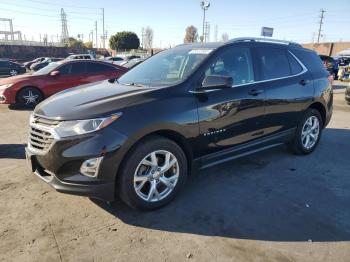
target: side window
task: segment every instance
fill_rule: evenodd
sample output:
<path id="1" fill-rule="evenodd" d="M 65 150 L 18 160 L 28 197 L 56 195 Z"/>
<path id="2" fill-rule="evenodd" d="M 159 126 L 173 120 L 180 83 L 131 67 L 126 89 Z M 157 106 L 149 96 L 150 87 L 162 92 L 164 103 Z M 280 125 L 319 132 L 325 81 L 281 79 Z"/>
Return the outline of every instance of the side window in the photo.
<path id="1" fill-rule="evenodd" d="M 251 53 L 249 48 L 239 47 L 234 47 L 227 50 L 222 53 L 210 66 L 205 73 L 206 76 L 211 75 L 216 75 L 229 76 L 233 78 L 233 84 L 236 85 L 244 84 L 254 82 L 254 74 Z"/>
<path id="2" fill-rule="evenodd" d="M 117 71 L 113 67 L 99 63 L 87 63 L 87 73 L 97 73 L 106 72 Z"/>
<path id="3" fill-rule="evenodd" d="M 71 72 L 72 64 L 70 64 L 72 63 L 61 66 L 58 70 L 60 73 L 60 75 L 67 75 L 71 74 Z"/>
<path id="4" fill-rule="evenodd" d="M 62 75 L 81 74 L 85 73 L 85 67 L 84 63 L 81 63 L 77 62 L 75 63 L 71 63 L 64 65 L 57 70 L 61 72 L 59 73 Z"/>
<path id="5" fill-rule="evenodd" d="M 77 63 L 72 63 L 71 75 L 72 74 L 84 74 L 86 72 L 85 67 L 85 63 L 79 62 L 75 62 Z"/>
<path id="6" fill-rule="evenodd" d="M 293 56 L 294 55 L 291 55 L 288 51 L 288 57 L 291 71 L 292 75 L 295 75 L 301 73 L 303 70 L 302 66 L 299 63 Z"/>
<path id="7" fill-rule="evenodd" d="M 258 57 L 259 63 L 261 67 L 262 76 L 264 80 L 274 79 L 289 76 L 291 75 L 289 63 L 287 56 L 286 51 L 282 49 L 272 48 L 258 48 Z"/>
<path id="8" fill-rule="evenodd" d="M 91 59 L 90 56 L 84 56 L 84 59 Z"/>

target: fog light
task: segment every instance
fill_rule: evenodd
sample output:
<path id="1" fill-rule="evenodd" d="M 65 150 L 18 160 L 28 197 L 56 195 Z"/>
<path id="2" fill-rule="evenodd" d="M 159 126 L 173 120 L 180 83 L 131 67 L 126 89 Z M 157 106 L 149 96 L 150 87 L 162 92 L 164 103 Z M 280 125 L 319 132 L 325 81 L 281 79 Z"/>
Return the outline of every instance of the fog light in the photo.
<path id="1" fill-rule="evenodd" d="M 6 101 L 6 97 L 2 95 L 0 95 L 0 102 L 5 102 Z"/>
<path id="2" fill-rule="evenodd" d="M 90 177 L 97 177 L 99 169 L 99 166 L 103 159 L 103 157 L 98 157 L 100 158 L 87 159 L 89 160 L 84 161 L 82 165 L 81 164 L 80 172 L 84 175 Z"/>

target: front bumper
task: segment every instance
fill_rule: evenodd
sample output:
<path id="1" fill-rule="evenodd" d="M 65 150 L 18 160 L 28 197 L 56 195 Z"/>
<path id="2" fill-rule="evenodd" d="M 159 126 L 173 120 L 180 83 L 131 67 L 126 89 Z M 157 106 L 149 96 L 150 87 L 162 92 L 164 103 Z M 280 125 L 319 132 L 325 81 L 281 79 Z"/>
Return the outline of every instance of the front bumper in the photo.
<path id="1" fill-rule="evenodd" d="M 55 141 L 48 152 L 40 154 L 31 148 L 30 146 L 26 148 L 26 158 L 32 172 L 59 192 L 83 196 L 100 199 L 106 201 L 111 201 L 115 199 L 115 182 L 117 171 L 116 161 L 119 147 L 124 143 L 126 137 L 110 128 L 106 128 L 100 132 L 85 136 Z M 88 159 L 103 156 L 103 160 L 100 164 L 97 177 L 89 177 L 80 173 L 80 168 L 83 162 Z"/>

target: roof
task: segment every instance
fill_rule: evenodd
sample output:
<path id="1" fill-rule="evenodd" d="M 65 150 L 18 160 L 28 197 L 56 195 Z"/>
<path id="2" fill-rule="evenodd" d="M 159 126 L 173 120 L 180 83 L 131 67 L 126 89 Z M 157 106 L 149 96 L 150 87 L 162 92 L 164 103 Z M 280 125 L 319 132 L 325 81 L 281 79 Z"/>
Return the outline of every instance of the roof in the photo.
<path id="1" fill-rule="evenodd" d="M 185 47 L 191 49 L 196 48 L 211 49 L 215 49 L 228 44 L 243 42 L 250 42 L 270 44 L 279 45 L 289 46 L 298 47 L 302 48 L 303 47 L 299 44 L 295 42 L 282 40 L 265 38 L 264 38 L 242 37 L 240 38 L 236 38 L 229 40 L 225 42 L 218 42 L 200 43 L 196 43 L 184 44 L 177 46 L 180 47 Z"/>

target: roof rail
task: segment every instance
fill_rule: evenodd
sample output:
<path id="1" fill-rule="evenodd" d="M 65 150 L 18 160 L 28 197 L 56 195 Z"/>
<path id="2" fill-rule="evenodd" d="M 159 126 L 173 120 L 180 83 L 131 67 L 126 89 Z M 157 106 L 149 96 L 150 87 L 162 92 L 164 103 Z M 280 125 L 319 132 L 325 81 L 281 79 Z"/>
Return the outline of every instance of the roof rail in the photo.
<path id="1" fill-rule="evenodd" d="M 295 42 L 282 40 L 273 39 L 263 38 L 246 37 L 243 37 L 239 38 L 235 38 L 228 41 L 226 43 L 246 42 L 263 42 L 280 44 L 298 46 L 298 47 L 302 47 L 300 44 Z"/>

